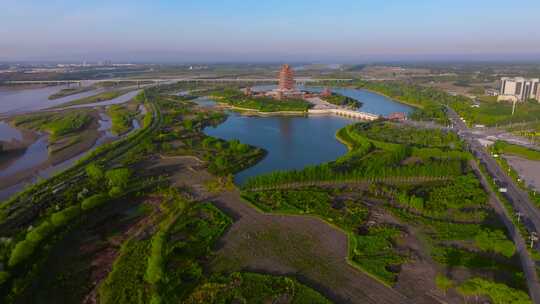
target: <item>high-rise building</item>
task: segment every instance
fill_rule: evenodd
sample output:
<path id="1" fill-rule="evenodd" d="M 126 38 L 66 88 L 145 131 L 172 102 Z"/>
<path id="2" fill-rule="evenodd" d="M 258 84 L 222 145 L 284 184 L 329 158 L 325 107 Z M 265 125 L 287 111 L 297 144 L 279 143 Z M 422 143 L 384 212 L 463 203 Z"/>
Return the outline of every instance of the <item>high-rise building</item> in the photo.
<path id="1" fill-rule="evenodd" d="M 279 84 L 278 89 L 281 91 L 293 91 L 295 90 L 295 86 L 294 73 L 292 69 L 289 65 L 285 64 L 286 65 L 283 65 L 279 73 Z"/>
<path id="2" fill-rule="evenodd" d="M 539 95 L 540 89 L 540 79 L 528 79 L 520 77 L 512 78 L 507 77 L 503 77 L 501 80 L 501 85 L 500 94 L 497 100 L 510 101 L 525 101 L 529 99 L 535 99 L 540 101 Z"/>

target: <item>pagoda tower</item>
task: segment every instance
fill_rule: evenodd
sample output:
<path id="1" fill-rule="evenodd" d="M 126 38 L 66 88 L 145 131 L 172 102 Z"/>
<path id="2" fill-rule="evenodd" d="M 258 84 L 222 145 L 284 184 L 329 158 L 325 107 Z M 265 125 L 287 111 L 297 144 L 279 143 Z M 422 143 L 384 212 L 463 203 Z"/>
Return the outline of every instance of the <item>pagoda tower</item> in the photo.
<path id="1" fill-rule="evenodd" d="M 287 64 L 286 64 L 281 67 L 281 69 L 279 73 L 279 85 L 278 90 L 281 91 L 293 91 L 295 90 L 295 86 L 294 73 L 291 67 Z"/>

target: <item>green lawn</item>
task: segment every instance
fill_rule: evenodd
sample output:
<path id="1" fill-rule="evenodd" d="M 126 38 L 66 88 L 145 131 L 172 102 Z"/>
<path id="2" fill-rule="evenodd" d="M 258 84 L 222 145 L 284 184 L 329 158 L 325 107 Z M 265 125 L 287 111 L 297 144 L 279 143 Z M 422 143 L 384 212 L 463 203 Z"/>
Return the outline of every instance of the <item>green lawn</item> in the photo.
<path id="1" fill-rule="evenodd" d="M 494 147 L 495 151 L 501 154 L 507 154 L 519 156 L 531 160 L 536 161 L 540 161 L 540 151 L 533 150 L 522 146 L 510 144 L 506 142 L 501 141 L 497 141 Z"/>

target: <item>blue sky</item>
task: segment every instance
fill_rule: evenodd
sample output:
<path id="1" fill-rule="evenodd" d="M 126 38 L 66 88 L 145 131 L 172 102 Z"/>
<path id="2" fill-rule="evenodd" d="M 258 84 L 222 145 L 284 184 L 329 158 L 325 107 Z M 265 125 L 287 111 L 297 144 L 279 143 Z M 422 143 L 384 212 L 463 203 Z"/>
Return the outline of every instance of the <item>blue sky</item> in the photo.
<path id="1" fill-rule="evenodd" d="M 101 0 L 84 1 L 78 0 L 0 0 L 0 60 L 74 60 L 165 61 L 187 62 L 194 61 L 349 61 L 464 58 L 491 59 L 517 59 L 540 58 L 540 0 L 342 0 L 195 0 L 191 1 Z"/>

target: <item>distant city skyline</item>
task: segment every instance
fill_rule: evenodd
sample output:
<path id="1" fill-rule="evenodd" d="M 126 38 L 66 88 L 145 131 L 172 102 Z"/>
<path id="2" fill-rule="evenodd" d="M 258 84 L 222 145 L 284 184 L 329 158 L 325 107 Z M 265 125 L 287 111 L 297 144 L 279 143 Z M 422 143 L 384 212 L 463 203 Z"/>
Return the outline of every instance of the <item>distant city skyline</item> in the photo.
<path id="1" fill-rule="evenodd" d="M 301 61 L 330 62 L 484 60 L 540 60 L 540 32 L 538 25 L 540 0 L 516 0 L 512 1 L 488 0 L 468 1 L 464 0 L 444 1 L 412 0 L 360 1 L 356 0 L 288 1 L 267 0 L 259 1 L 232 0 L 219 2 L 206 0 L 196 1 L 107 1 L 57 0 L 50 1 L 26 0 L 4 0 L 0 12 L 0 61 L 90 61 L 109 60 L 127 62 L 259 62 Z"/>

